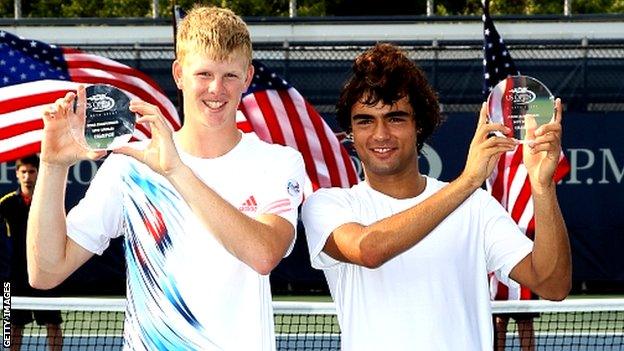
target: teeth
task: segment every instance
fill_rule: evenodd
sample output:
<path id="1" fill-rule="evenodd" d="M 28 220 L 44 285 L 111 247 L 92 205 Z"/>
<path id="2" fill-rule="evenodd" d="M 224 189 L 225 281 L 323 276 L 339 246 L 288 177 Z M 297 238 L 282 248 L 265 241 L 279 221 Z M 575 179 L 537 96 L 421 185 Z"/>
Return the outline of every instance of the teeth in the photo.
<path id="1" fill-rule="evenodd" d="M 388 148 L 375 148 L 374 151 L 380 153 L 385 153 L 390 151 L 392 149 Z"/>
<path id="2" fill-rule="evenodd" d="M 206 105 L 211 108 L 213 109 L 217 109 L 225 105 L 225 102 L 213 101 L 206 101 Z"/>

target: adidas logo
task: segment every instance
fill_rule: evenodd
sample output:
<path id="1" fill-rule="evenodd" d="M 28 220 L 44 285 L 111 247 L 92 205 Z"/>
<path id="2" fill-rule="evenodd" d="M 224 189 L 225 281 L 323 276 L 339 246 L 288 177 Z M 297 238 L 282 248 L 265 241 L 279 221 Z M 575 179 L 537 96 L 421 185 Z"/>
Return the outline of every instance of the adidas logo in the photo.
<path id="1" fill-rule="evenodd" d="M 252 194 L 238 209 L 243 212 L 253 212 L 257 211 L 258 206 L 255 199 L 253 195 Z"/>

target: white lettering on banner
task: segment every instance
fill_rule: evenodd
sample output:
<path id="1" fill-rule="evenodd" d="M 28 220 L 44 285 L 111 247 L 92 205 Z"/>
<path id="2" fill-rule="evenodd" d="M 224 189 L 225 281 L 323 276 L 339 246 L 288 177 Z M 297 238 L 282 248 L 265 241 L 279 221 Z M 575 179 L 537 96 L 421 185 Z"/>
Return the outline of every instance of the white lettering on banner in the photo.
<path id="1" fill-rule="evenodd" d="M 584 148 L 575 148 L 571 149 L 567 149 L 569 163 L 571 169 L 569 175 L 569 179 L 564 184 L 575 185 L 584 183 L 590 185 L 594 183 L 594 179 L 590 177 L 580 180 L 582 171 L 591 171 L 596 166 L 600 166 L 601 177 L 597 184 L 610 184 L 613 182 L 620 184 L 624 177 L 624 164 L 618 165 L 615 157 L 611 149 L 605 148 L 601 148 L 596 151 Z M 597 159 L 601 164 L 596 165 Z M 592 172 L 595 174 L 598 172 Z"/>
<path id="2" fill-rule="evenodd" d="M 612 153 L 610 149 L 599 149 L 602 153 L 602 161 L 603 159 L 602 166 L 602 179 L 597 183 L 602 184 L 609 184 L 609 182 L 606 178 L 607 172 L 606 168 L 608 163 L 617 183 L 620 184 L 624 175 L 624 164 L 622 167 L 621 172 L 618 168 L 615 158 Z"/>
<path id="3" fill-rule="evenodd" d="M 82 185 L 88 185 L 97 172 L 98 167 L 96 161 L 84 160 L 73 166 L 71 171 L 69 173 L 68 184 L 71 184 L 75 182 Z M 15 174 L 15 167 L 14 162 L 5 162 L 0 164 L 0 185 L 18 186 Z"/>
<path id="4" fill-rule="evenodd" d="M 75 165 L 74 164 L 71 174 L 74 176 L 68 180 L 68 184 L 72 184 L 74 181 L 82 185 L 88 185 L 95 175 L 98 169 L 96 162 L 91 160 L 84 160 Z M 85 172 L 85 169 L 89 171 Z"/>
<path id="5" fill-rule="evenodd" d="M 16 182 L 15 175 L 15 166 L 13 162 L 7 162 L 3 163 L 0 163 L 0 184 L 12 184 Z"/>
<path id="6" fill-rule="evenodd" d="M 569 159 L 571 169 L 570 170 L 570 179 L 565 184 L 581 184 L 581 181 L 578 180 L 578 170 L 582 170 L 589 169 L 593 166 L 595 159 L 594 153 L 589 149 L 568 149 Z M 579 164 L 579 153 L 586 155 L 586 162 L 581 167 Z M 586 179 L 587 184 L 593 184 L 593 179 L 591 178 Z"/>

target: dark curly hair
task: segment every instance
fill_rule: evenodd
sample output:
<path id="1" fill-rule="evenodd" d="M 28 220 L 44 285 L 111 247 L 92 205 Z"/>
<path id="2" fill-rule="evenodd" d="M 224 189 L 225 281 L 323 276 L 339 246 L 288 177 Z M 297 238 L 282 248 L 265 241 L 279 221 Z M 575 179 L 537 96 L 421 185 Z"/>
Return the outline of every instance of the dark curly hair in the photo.
<path id="1" fill-rule="evenodd" d="M 407 96 L 414 112 L 418 136 L 417 141 L 417 149 L 419 153 L 425 142 L 442 122 L 437 95 L 426 79 L 421 69 L 413 62 L 396 46 L 386 43 L 379 43 L 357 57 L 353 65 L 353 74 L 342 89 L 337 105 L 337 120 L 342 129 L 351 133 L 351 108 L 359 101 L 367 105 L 374 105 L 381 101 L 385 104 L 390 105 Z"/>

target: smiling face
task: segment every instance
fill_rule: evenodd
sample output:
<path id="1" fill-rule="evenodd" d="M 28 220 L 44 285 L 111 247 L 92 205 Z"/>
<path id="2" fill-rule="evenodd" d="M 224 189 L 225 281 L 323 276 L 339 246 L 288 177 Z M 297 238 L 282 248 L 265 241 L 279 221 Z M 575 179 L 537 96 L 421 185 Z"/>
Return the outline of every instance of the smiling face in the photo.
<path id="1" fill-rule="evenodd" d="M 185 124 L 190 124 L 195 127 L 203 127 L 211 129 L 219 129 L 225 126 L 236 128 L 235 119 L 236 111 L 242 96 L 249 85 L 253 76 L 253 68 L 246 55 L 238 51 L 234 51 L 224 60 L 216 59 L 205 53 L 194 51 L 186 54 L 183 59 L 174 61 L 173 74 L 178 88 L 182 90 L 184 99 Z"/>
<path id="2" fill-rule="evenodd" d="M 354 104 L 351 110 L 351 118 L 354 146 L 364 166 L 367 178 L 371 177 L 388 176 L 407 174 L 418 170 L 418 161 L 416 147 L 417 137 L 414 113 L 407 97 L 403 97 L 392 105 L 384 104 L 381 100 L 374 105 L 367 105 L 361 102 Z"/>

